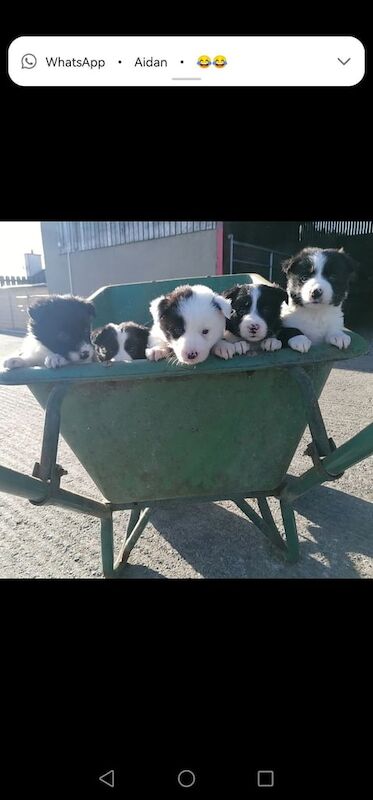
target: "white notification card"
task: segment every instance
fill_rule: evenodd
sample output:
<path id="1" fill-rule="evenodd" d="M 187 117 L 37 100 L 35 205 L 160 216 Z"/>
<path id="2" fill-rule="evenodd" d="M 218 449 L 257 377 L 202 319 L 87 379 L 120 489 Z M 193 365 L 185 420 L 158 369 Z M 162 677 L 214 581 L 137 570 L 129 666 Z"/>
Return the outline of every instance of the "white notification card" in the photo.
<path id="1" fill-rule="evenodd" d="M 228 86 L 265 87 L 354 86 L 363 79 L 365 72 L 365 50 L 361 41 L 352 36 L 244 36 L 240 37 L 178 36 L 161 37 L 133 36 L 92 36 L 21 36 L 11 42 L 8 52 L 8 74 L 13 82 L 23 87 L 42 86 L 113 86 L 134 87 L 149 86 L 156 87 L 172 86 L 221 87 Z"/>

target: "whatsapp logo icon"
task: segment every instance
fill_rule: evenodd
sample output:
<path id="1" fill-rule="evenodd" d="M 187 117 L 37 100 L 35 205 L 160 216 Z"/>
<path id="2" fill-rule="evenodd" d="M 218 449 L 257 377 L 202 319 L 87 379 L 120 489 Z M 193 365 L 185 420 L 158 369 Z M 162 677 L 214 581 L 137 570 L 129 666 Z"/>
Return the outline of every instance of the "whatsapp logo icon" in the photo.
<path id="1" fill-rule="evenodd" d="M 27 69 L 31 69 L 35 67 L 37 63 L 37 61 L 36 57 L 32 54 L 27 54 L 23 55 L 21 60 L 22 70 L 23 68 Z"/>

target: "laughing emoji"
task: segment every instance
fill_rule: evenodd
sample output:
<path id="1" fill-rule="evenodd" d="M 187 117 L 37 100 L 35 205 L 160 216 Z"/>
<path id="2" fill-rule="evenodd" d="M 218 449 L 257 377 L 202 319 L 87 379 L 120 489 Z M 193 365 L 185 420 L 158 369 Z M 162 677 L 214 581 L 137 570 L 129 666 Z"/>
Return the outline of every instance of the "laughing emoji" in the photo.
<path id="1" fill-rule="evenodd" d="M 210 57 L 206 55 L 203 55 L 199 57 L 197 63 L 201 68 L 206 68 L 210 66 L 211 65 L 211 61 Z"/>
<path id="2" fill-rule="evenodd" d="M 225 57 L 221 55 L 216 55 L 213 61 L 213 64 L 218 68 L 222 68 L 227 65 L 227 61 Z"/>

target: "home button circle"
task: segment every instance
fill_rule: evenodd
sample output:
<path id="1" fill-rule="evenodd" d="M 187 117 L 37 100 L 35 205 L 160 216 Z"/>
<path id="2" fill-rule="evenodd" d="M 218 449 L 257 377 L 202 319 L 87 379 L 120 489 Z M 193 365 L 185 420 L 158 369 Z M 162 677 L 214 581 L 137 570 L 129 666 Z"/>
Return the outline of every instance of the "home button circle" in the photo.
<path id="1" fill-rule="evenodd" d="M 184 788 L 188 788 L 192 787 L 195 783 L 196 777 L 193 771 L 186 769 L 180 771 L 177 777 L 178 782 L 180 786 Z"/>

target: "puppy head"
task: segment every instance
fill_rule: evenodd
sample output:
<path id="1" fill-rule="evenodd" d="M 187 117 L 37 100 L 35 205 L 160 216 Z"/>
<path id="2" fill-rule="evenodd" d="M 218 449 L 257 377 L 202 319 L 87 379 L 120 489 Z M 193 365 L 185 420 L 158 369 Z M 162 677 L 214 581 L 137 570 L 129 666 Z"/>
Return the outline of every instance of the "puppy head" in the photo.
<path id="1" fill-rule="evenodd" d="M 70 361 L 91 361 L 94 354 L 94 349 L 91 342 L 91 320 L 95 315 L 95 309 L 93 304 L 79 297 L 51 295 L 42 298 L 28 308 L 29 320 L 29 330 L 43 345 L 53 352 L 61 355 Z"/>
<path id="2" fill-rule="evenodd" d="M 150 305 L 150 309 L 155 325 L 159 327 L 164 337 L 169 343 L 181 363 L 188 364 L 195 364 L 203 362 L 208 356 L 211 349 L 224 334 L 225 328 L 225 320 L 231 315 L 231 301 L 219 295 L 206 286 L 201 285 L 187 286 L 178 287 L 167 295 L 156 298 Z"/>
<path id="3" fill-rule="evenodd" d="M 101 328 L 95 329 L 92 333 L 92 341 L 98 354 L 100 361 L 109 361 L 117 356 L 119 349 L 119 335 L 118 337 L 119 327 L 113 323 L 110 323 Z"/>
<path id="4" fill-rule="evenodd" d="M 262 341 L 270 332 L 275 332 L 279 325 L 281 304 L 288 301 L 287 292 L 277 285 L 269 286 L 265 284 L 254 285 L 248 284 L 235 286 L 224 292 L 224 296 L 231 300 L 232 306 L 232 315 L 227 324 L 228 330 L 235 335 L 252 342 Z"/>
<path id="5" fill-rule="evenodd" d="M 339 306 L 347 296 L 349 284 L 354 275 L 357 265 L 350 256 L 345 253 L 343 248 L 337 249 L 305 248 L 296 255 L 283 263 L 282 267 L 287 276 L 289 294 L 294 304 L 299 306 L 332 305 Z"/>

